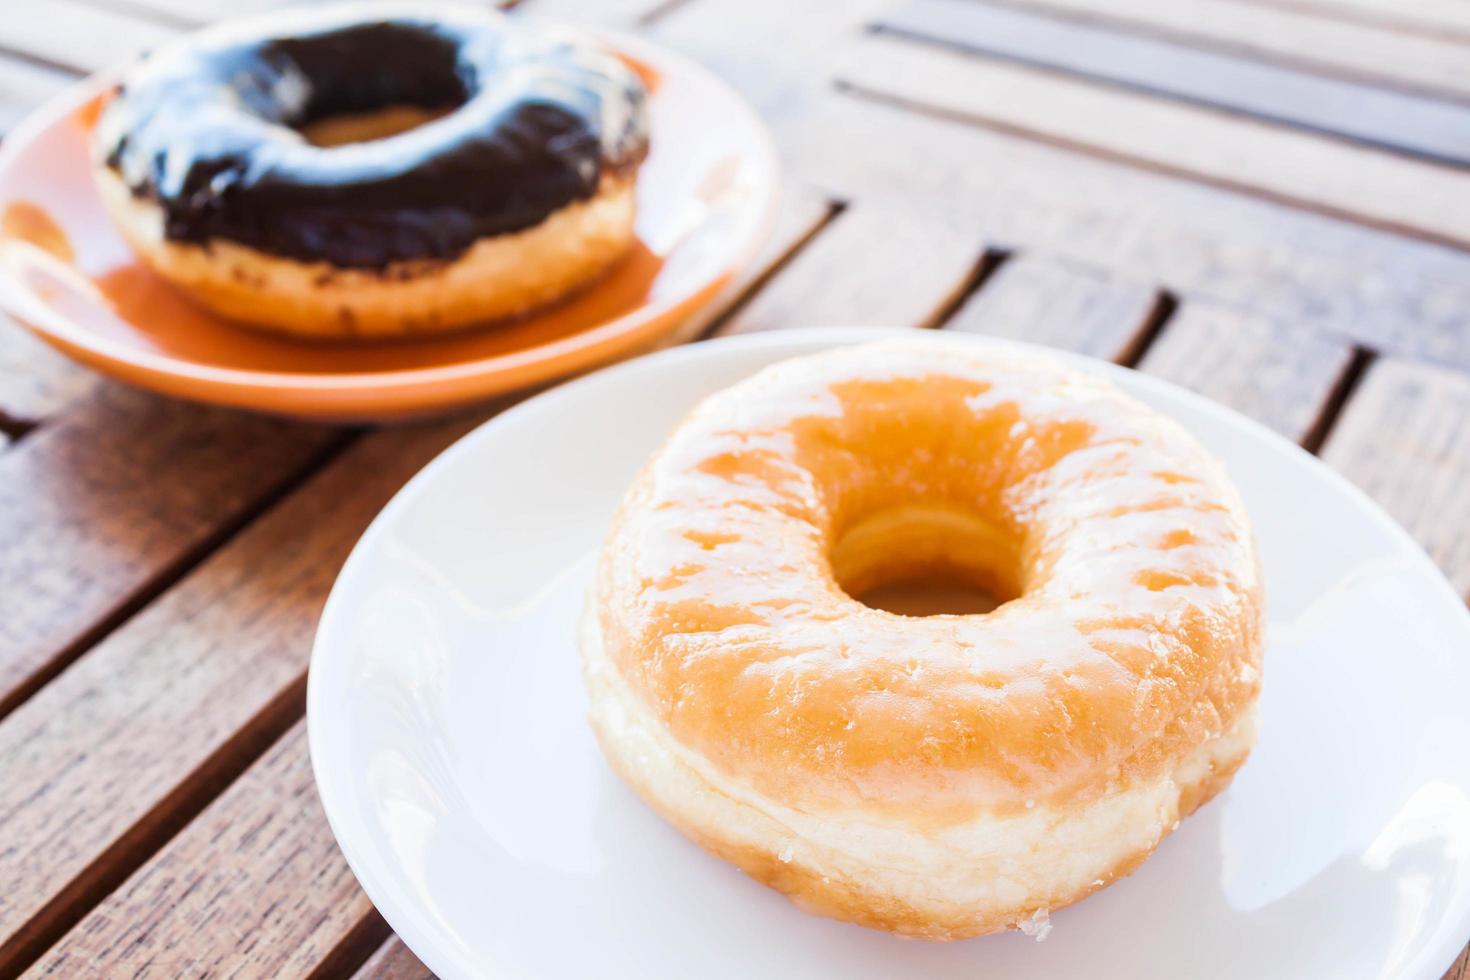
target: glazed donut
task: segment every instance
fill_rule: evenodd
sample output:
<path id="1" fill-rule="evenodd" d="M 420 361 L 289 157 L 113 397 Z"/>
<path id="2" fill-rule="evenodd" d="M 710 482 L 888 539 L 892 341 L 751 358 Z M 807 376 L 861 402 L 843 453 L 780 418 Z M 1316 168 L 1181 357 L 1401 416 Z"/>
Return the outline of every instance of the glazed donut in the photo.
<path id="1" fill-rule="evenodd" d="M 1183 429 L 1096 377 L 1019 348 L 920 338 L 834 350 L 781 363 L 702 402 L 668 439 L 628 490 L 603 549 L 581 634 L 592 725 L 611 764 L 646 801 L 695 841 L 814 912 L 913 937 L 948 941 L 1013 928 L 1045 935 L 1048 914 L 1131 872 L 1185 816 L 1226 786 L 1252 746 L 1262 647 L 1262 590 L 1248 517 L 1221 467 Z M 906 616 L 869 607 L 854 597 L 880 584 L 928 579 L 970 582 L 1004 601 L 989 614 Z"/>
<path id="2" fill-rule="evenodd" d="M 152 55 L 126 76 L 99 116 L 93 139 L 101 196 L 125 236 L 150 267 L 223 317 L 272 330 L 324 339 L 384 337 L 438 332 L 523 313 L 561 298 L 606 272 L 633 244 L 635 174 L 648 146 L 646 92 L 634 70 L 579 37 L 530 27 L 477 7 L 389 2 L 344 4 L 314 11 L 272 14 L 200 33 Z"/>

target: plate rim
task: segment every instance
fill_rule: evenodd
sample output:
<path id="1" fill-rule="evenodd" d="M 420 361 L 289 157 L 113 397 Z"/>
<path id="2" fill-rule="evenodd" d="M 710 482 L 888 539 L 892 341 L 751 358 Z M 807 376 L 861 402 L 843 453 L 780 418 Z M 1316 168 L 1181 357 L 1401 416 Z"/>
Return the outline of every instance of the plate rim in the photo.
<path id="1" fill-rule="evenodd" d="M 42 340 L 104 371 L 146 376 L 153 387 L 193 398 L 252 407 L 251 393 L 406 395 L 420 388 L 431 389 L 426 401 L 437 405 L 431 386 L 482 381 L 473 398 L 561 377 L 632 349 L 676 327 L 678 321 L 700 309 L 754 261 L 772 234 L 781 195 L 780 157 L 770 127 L 745 97 L 727 81 L 689 56 L 624 31 L 583 26 L 573 28 L 618 52 L 646 62 L 664 74 L 692 78 L 717 92 L 754 138 L 750 153 L 764 197 L 751 206 L 759 210 L 745 239 L 717 273 L 701 279 L 687 294 L 640 306 L 621 315 L 556 340 L 465 362 L 363 372 L 292 372 L 213 365 L 161 354 L 79 327 L 67 317 L 38 302 L 0 270 L 0 307 Z M 73 82 L 39 106 L 11 129 L 0 147 L 0 182 L 37 141 L 120 78 L 121 71 L 102 71 Z M 562 22 L 537 18 L 537 24 L 560 26 Z M 511 374 L 507 384 L 494 381 Z M 450 396 L 449 403 L 467 400 Z"/>
<path id="2" fill-rule="evenodd" d="M 477 451 L 478 444 L 507 421 L 554 404 L 568 390 L 605 384 L 609 376 L 676 369 L 683 362 L 765 347 L 790 349 L 790 358 L 834 347 L 902 337 L 902 328 L 842 326 L 838 327 L 808 326 L 715 339 L 680 345 L 616 363 L 538 393 L 475 427 L 431 459 L 395 493 L 363 531 L 335 578 L 314 633 L 308 668 L 306 707 L 308 751 L 319 799 L 338 848 L 363 890 L 399 938 L 438 976 L 459 976 L 468 966 L 431 939 L 407 902 L 367 867 L 366 846 L 345 840 L 341 829 L 350 815 L 351 790 L 345 776 L 333 774 L 319 751 L 327 745 L 324 670 L 317 667 L 333 656 L 329 649 L 351 586 L 343 584 L 369 559 L 369 553 L 401 510 L 461 457 Z M 1131 394 L 1127 385 L 1134 384 L 1175 397 L 1250 436 L 1274 452 L 1306 463 L 1392 538 L 1414 564 L 1434 582 L 1433 591 L 1462 612 L 1466 633 L 1470 636 L 1470 610 L 1423 547 L 1367 493 L 1317 457 L 1283 435 L 1233 409 L 1168 380 L 1098 358 L 1028 342 L 983 335 L 923 331 L 941 342 L 1042 354 L 1105 376 Z M 1437 980 L 1470 941 L 1470 888 L 1455 896 L 1461 907 L 1448 940 L 1423 945 L 1412 960 L 1424 980 Z"/>

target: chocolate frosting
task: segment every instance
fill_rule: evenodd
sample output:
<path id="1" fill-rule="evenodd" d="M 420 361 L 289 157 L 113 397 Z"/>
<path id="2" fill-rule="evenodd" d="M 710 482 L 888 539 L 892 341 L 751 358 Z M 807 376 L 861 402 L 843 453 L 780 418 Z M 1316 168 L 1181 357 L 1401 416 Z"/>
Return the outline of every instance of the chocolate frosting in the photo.
<path id="1" fill-rule="evenodd" d="M 431 19 L 421 13 L 365 17 L 359 5 L 292 19 L 264 18 L 242 28 L 211 31 L 152 56 L 127 78 L 100 116 L 94 138 L 99 154 L 135 194 L 161 205 L 167 239 L 196 243 L 225 238 L 279 256 L 357 268 L 382 268 L 395 261 L 454 259 L 480 238 L 531 228 L 565 205 L 594 195 L 604 174 L 630 173 L 647 153 L 646 94 L 635 73 L 616 58 L 577 39 L 540 30 L 474 8 L 439 8 Z M 393 137 L 332 147 L 312 146 L 298 130 L 330 116 L 408 105 L 449 114 Z"/>

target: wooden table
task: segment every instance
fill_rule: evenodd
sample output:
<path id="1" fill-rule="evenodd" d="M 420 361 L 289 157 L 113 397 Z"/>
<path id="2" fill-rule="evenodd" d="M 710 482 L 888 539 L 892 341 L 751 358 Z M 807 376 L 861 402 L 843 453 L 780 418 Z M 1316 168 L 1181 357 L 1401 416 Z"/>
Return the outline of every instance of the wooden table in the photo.
<path id="1" fill-rule="evenodd" d="M 738 85 L 771 121 L 789 178 L 776 237 L 737 295 L 698 325 L 714 335 L 826 322 L 1006 334 L 1110 358 L 1201 391 L 1295 439 L 1368 491 L 1420 540 L 1462 594 L 1470 583 L 1470 0 L 524 0 L 526 11 L 624 26 L 693 55 Z M 366 523 L 410 474 L 487 413 L 410 427 L 335 430 L 176 403 L 123 388 L 64 361 L 9 322 L 0 328 L 0 975 L 424 976 L 362 894 L 332 841 L 312 784 L 302 717 L 307 656 L 318 612 L 339 565 Z M 260 0 L 40 0 L 8 5 L 0 21 L 0 124 L 7 125 L 78 75 L 122 60 L 196 22 L 267 5 Z M 1447 976 L 1467 976 L 1464 954 Z"/>

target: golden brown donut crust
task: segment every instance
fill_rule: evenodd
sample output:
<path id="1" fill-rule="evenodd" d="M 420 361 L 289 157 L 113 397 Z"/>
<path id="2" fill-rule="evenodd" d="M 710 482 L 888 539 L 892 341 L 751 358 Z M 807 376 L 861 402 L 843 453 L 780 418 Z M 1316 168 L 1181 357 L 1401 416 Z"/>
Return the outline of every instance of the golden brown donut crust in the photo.
<path id="1" fill-rule="evenodd" d="M 707 400 L 685 420 L 637 478 L 617 515 L 597 573 L 591 643 L 585 642 L 597 729 L 610 755 L 641 793 L 710 849 L 829 914 L 922 936 L 970 935 L 1015 923 L 1014 909 L 1058 907 L 1133 867 L 1177 819 L 1224 786 L 1249 749 L 1260 676 L 1262 599 L 1255 549 L 1243 505 L 1218 464 L 1181 428 L 1099 379 L 1021 351 L 915 338 L 789 360 Z M 1164 785 L 1153 810 L 1163 826 L 1108 862 L 1099 880 L 938 924 L 858 880 L 809 882 L 802 866 L 698 827 L 684 802 L 667 798 L 618 751 L 624 729 L 599 710 L 611 677 L 645 719 L 707 784 L 763 810 L 860 818 L 930 836 L 981 819 L 1007 820 L 1040 809 L 1059 818 Z M 868 607 L 849 596 L 867 585 L 941 565 L 1013 599 L 987 615 L 907 617 Z"/>
<path id="2" fill-rule="evenodd" d="M 593 198 L 568 204 L 531 229 L 481 239 L 457 259 L 395 263 L 382 270 L 341 268 L 324 261 L 305 263 L 220 239 L 203 245 L 172 241 L 163 236 L 163 213 L 155 203 L 133 196 L 111 170 L 99 165 L 96 176 L 105 206 L 131 246 L 149 268 L 191 297 L 195 303 L 228 320 L 278 334 L 323 341 L 390 340 L 440 335 L 525 315 L 559 301 L 606 276 L 634 245 L 636 184 L 633 176 L 606 177 Z"/>

